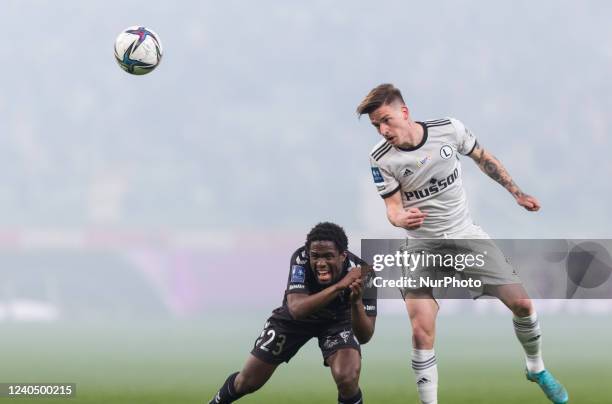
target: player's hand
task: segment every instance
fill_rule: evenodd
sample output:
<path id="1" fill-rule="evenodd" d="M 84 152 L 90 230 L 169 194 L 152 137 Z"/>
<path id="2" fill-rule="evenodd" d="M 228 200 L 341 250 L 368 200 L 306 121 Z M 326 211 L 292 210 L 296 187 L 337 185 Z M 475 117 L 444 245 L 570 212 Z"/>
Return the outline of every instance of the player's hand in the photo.
<path id="1" fill-rule="evenodd" d="M 363 293 L 363 282 L 362 278 L 360 278 L 356 280 L 349 286 L 350 291 L 351 291 L 350 295 L 350 299 L 352 303 L 356 303 L 360 301 L 361 301 Z"/>
<path id="2" fill-rule="evenodd" d="M 345 276 L 337 283 L 337 287 L 342 290 L 350 287 L 350 285 L 354 283 L 357 280 L 361 278 L 361 268 L 358 266 L 349 271 L 346 276 Z"/>
<path id="3" fill-rule="evenodd" d="M 418 208 L 414 207 L 403 211 L 399 213 L 398 218 L 398 222 L 399 226 L 407 229 L 412 230 L 419 228 L 423 223 L 426 217 L 427 217 L 427 213 L 421 212 Z"/>
<path id="4" fill-rule="evenodd" d="M 525 208 L 526 210 L 535 212 L 539 210 L 541 206 L 539 202 L 536 198 L 526 194 L 521 194 L 520 196 L 516 198 L 517 203 L 521 206 Z"/>

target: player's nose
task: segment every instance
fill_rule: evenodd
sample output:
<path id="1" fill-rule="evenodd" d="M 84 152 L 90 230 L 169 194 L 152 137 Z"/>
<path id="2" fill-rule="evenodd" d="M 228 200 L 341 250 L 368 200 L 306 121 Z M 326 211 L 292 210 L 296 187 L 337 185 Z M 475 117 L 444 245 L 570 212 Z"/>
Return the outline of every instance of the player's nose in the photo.
<path id="1" fill-rule="evenodd" d="M 387 125 L 381 124 L 379 127 L 379 133 L 383 136 L 387 136 L 389 131 L 389 129 Z"/>
<path id="2" fill-rule="evenodd" d="M 315 267 L 325 267 L 326 265 L 326 261 L 323 259 L 318 259 L 316 260 L 315 261 Z"/>

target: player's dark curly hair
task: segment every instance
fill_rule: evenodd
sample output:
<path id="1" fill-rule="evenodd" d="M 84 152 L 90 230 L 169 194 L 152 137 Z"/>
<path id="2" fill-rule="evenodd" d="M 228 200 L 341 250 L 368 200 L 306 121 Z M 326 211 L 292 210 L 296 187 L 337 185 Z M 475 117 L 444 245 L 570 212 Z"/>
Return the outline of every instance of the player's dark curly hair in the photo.
<path id="1" fill-rule="evenodd" d="M 348 247 L 348 240 L 344 230 L 341 226 L 330 222 L 322 222 L 314 226 L 307 235 L 305 247 L 309 252 L 312 241 L 332 241 L 340 253 L 347 251 Z"/>

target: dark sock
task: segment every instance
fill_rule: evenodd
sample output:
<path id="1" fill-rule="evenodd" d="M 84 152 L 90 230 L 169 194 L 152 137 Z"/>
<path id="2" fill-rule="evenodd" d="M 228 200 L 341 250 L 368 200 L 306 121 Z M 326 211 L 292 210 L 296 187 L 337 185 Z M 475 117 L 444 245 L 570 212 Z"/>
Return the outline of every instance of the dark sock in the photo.
<path id="1" fill-rule="evenodd" d="M 362 394 L 361 390 L 357 390 L 359 391 L 352 397 L 344 399 L 339 395 L 338 396 L 338 404 L 362 404 L 363 402 Z"/>
<path id="2" fill-rule="evenodd" d="M 235 392 L 234 386 L 234 382 L 239 372 L 235 372 L 228 377 L 223 385 L 209 403 L 210 404 L 229 404 L 239 399 L 244 394 L 239 394 Z"/>

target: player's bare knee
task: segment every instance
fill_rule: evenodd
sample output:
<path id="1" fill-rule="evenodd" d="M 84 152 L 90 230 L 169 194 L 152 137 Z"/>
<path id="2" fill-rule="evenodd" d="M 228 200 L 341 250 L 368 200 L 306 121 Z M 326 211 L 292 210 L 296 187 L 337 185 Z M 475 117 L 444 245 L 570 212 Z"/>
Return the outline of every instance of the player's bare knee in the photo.
<path id="1" fill-rule="evenodd" d="M 418 349 L 429 349 L 433 347 L 435 336 L 435 332 L 433 328 L 424 327 L 418 323 L 414 324 L 413 322 L 412 336 L 413 346 Z"/>
<path id="2" fill-rule="evenodd" d="M 356 366 L 347 366 L 343 368 L 336 371 L 334 375 L 334 379 L 336 383 L 339 392 L 347 394 L 348 393 L 350 394 L 358 389 L 359 378 L 360 372 L 360 366 L 358 365 Z"/>
<path id="3" fill-rule="evenodd" d="M 236 391 L 241 394 L 248 394 L 254 392 L 263 386 L 265 382 L 256 376 L 248 374 L 244 374 L 241 372 L 236 378 L 234 384 Z"/>
<path id="4" fill-rule="evenodd" d="M 512 311 L 515 316 L 520 317 L 527 317 L 533 313 L 533 305 L 530 299 L 518 299 L 512 303 L 510 307 Z"/>

